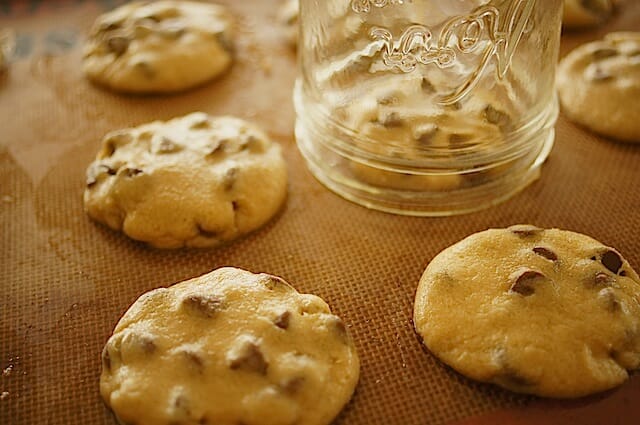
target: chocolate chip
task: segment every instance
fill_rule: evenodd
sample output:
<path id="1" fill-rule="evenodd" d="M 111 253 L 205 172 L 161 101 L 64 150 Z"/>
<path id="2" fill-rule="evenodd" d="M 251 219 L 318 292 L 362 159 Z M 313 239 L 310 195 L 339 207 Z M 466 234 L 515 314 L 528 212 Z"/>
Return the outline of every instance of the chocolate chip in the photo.
<path id="1" fill-rule="evenodd" d="M 511 286 L 510 291 L 517 293 L 524 296 L 532 296 L 535 292 L 535 287 L 537 282 L 545 277 L 542 273 L 535 271 L 531 270 L 527 270 L 522 273 Z"/>
<path id="2" fill-rule="evenodd" d="M 280 287 L 286 286 L 287 287 L 289 286 L 284 280 L 276 276 L 274 276 L 266 274 L 261 274 L 261 282 L 270 290 L 274 290 Z"/>
<path id="3" fill-rule="evenodd" d="M 599 272 L 595 275 L 594 280 L 594 284 L 598 286 L 607 286 L 611 285 L 614 281 L 613 277 L 607 274 L 602 272 Z"/>
<path id="4" fill-rule="evenodd" d="M 506 113 L 495 108 L 491 105 L 488 105 L 484 111 L 484 117 L 486 121 L 490 123 L 498 126 L 502 128 L 508 128 L 511 124 L 511 117 Z"/>
<path id="5" fill-rule="evenodd" d="M 111 357 L 108 349 L 108 345 L 104 345 L 106 346 L 103 348 L 101 357 L 102 359 L 103 368 L 108 371 L 111 371 L 111 366 L 112 368 L 111 361 Z"/>
<path id="6" fill-rule="evenodd" d="M 306 381 L 304 377 L 297 377 L 287 378 L 280 382 L 280 387 L 282 391 L 289 395 L 293 395 L 299 392 L 303 386 Z"/>
<path id="7" fill-rule="evenodd" d="M 229 365 L 232 370 L 243 370 L 257 373 L 262 375 L 266 375 L 268 364 L 264 357 L 264 356 L 257 343 L 253 341 L 246 341 L 240 349 L 240 351 L 237 356 L 231 359 Z"/>
<path id="8" fill-rule="evenodd" d="M 87 172 L 86 185 L 89 188 L 93 187 L 98 181 L 99 177 L 105 174 L 111 175 L 115 175 L 117 171 L 110 167 L 104 164 L 92 164 L 89 168 Z"/>
<path id="9" fill-rule="evenodd" d="M 232 167 L 227 169 L 222 179 L 222 186 L 225 191 L 231 191 L 236 183 L 239 173 L 239 169 L 236 167 Z"/>
<path id="10" fill-rule="evenodd" d="M 397 112 L 392 112 L 387 114 L 379 121 L 381 125 L 382 125 L 387 128 L 393 128 L 402 127 L 404 123 L 400 116 Z"/>
<path id="11" fill-rule="evenodd" d="M 219 232 L 211 230 L 206 229 L 199 224 L 196 225 L 198 231 L 200 235 L 206 238 L 211 238 L 211 239 L 219 237 Z"/>
<path id="12" fill-rule="evenodd" d="M 122 174 L 126 177 L 131 178 L 143 173 L 144 172 L 140 169 L 136 168 L 125 168 L 122 172 Z"/>
<path id="13" fill-rule="evenodd" d="M 530 237 L 542 233 L 543 229 L 530 225 L 516 225 L 508 228 L 510 232 L 521 237 Z"/>
<path id="14" fill-rule="evenodd" d="M 554 252 L 547 248 L 543 247 L 533 247 L 533 252 L 551 261 L 557 261 L 558 257 L 557 256 Z"/>
<path id="15" fill-rule="evenodd" d="M 211 124 L 208 118 L 201 118 L 191 124 L 190 129 L 196 130 L 199 129 L 209 129 L 211 128 Z"/>
<path id="16" fill-rule="evenodd" d="M 106 43 L 109 50 L 118 56 L 124 54 L 127 50 L 129 46 L 130 42 L 129 38 L 121 36 L 115 36 L 107 39 Z"/>
<path id="17" fill-rule="evenodd" d="M 240 206 L 238 202 L 236 201 L 232 201 L 232 208 L 234 212 L 237 212 L 239 210 Z"/>
<path id="18" fill-rule="evenodd" d="M 183 299 L 182 304 L 184 306 L 191 311 L 195 312 L 200 315 L 211 319 L 215 314 L 223 308 L 223 302 L 217 298 L 212 296 L 190 295 Z"/>
<path id="19" fill-rule="evenodd" d="M 202 357 L 195 352 L 190 350 L 182 350 L 181 354 L 184 360 L 186 360 L 188 367 L 194 371 L 200 374 L 204 371 L 204 361 Z"/>
<path id="20" fill-rule="evenodd" d="M 288 329 L 290 321 L 291 316 L 291 312 L 290 311 L 286 311 L 277 316 L 275 320 L 274 319 L 274 324 L 278 327 L 285 330 Z"/>
<path id="21" fill-rule="evenodd" d="M 167 137 L 163 136 L 161 140 L 158 144 L 156 148 L 156 153 L 161 154 L 165 154 L 174 153 L 179 151 L 183 149 L 183 147 L 175 143 Z"/>
<path id="22" fill-rule="evenodd" d="M 591 80 L 595 82 L 605 82 L 610 81 L 614 79 L 613 75 L 605 71 L 600 68 L 596 68 L 592 74 L 591 76 Z"/>
<path id="23" fill-rule="evenodd" d="M 464 134 L 454 133 L 449 136 L 449 143 L 452 145 L 462 145 L 467 143 L 473 139 L 473 135 L 468 134 Z"/>
<path id="24" fill-rule="evenodd" d="M 595 61 L 601 60 L 619 55 L 619 51 L 616 49 L 608 47 L 604 48 L 600 48 L 594 51 L 593 53 L 593 57 Z"/>
<path id="25" fill-rule="evenodd" d="M 429 144 L 435 136 L 439 129 L 437 125 L 434 124 L 430 125 L 426 125 L 416 130 L 415 135 L 415 139 L 422 144 Z"/>
<path id="26" fill-rule="evenodd" d="M 434 93 L 436 90 L 433 84 L 425 77 L 423 77 L 421 81 L 421 89 L 426 92 L 429 93 Z"/>
<path id="27" fill-rule="evenodd" d="M 154 341 L 150 337 L 146 336 L 140 336 L 137 338 L 139 344 L 143 351 L 147 354 L 152 354 L 156 351 L 157 347 Z"/>
<path id="28" fill-rule="evenodd" d="M 602 254 L 600 261 L 609 271 L 617 275 L 623 264 L 623 261 L 618 253 L 612 250 L 609 250 Z"/>
<path id="29" fill-rule="evenodd" d="M 605 288 L 600 290 L 598 294 L 599 298 L 602 299 L 608 311 L 614 313 L 621 310 L 620 302 L 613 289 L 614 288 Z"/>
<path id="30" fill-rule="evenodd" d="M 623 277 L 627 276 L 627 272 L 625 270 L 621 270 L 618 274 L 619 274 L 619 276 Z"/>

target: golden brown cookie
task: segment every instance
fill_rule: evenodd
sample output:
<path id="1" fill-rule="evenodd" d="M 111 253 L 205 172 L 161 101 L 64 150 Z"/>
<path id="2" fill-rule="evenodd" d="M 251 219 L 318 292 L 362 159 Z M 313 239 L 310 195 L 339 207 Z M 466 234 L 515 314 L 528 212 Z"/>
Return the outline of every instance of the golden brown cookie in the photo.
<path id="1" fill-rule="evenodd" d="M 126 4 L 97 18 L 84 49 L 83 69 L 88 79 L 117 91 L 133 93 L 161 93 L 181 91 L 198 85 L 218 76 L 230 66 L 232 59 L 233 18 L 225 7 L 219 5 L 188 1 L 161 0 L 154 2 L 134 2 Z"/>
<path id="2" fill-rule="evenodd" d="M 431 352 L 459 372 L 476 380 L 494 383 L 510 390 L 550 397 L 578 397 L 612 388 L 627 380 L 629 370 L 640 368 L 640 278 L 619 252 L 585 235 L 557 229 L 544 230 L 527 224 L 503 229 L 493 229 L 474 234 L 444 250 L 433 259 L 422 276 L 416 295 L 414 314 L 415 328 Z"/>
<path id="3" fill-rule="evenodd" d="M 265 274 L 256 274 L 228 267 L 166 288 L 156 289 L 141 296 L 121 318 L 103 351 L 100 390 L 106 403 L 124 424 L 150 425 L 167 424 L 328 425 L 351 397 L 359 377 L 359 361 L 353 342 L 345 325 L 340 318 L 332 314 L 327 304 L 317 296 L 299 293 L 280 278 Z"/>
<path id="4" fill-rule="evenodd" d="M 287 172 L 280 146 L 269 139 L 262 131 L 245 121 L 232 117 L 212 117 L 202 113 L 192 114 L 165 122 L 156 122 L 110 133 L 102 140 L 102 147 L 95 161 L 88 167 L 84 203 L 85 209 L 90 217 L 126 234 L 132 238 L 160 248 L 199 247 L 213 247 L 235 239 L 260 227 L 275 215 L 285 200 L 287 189 Z"/>

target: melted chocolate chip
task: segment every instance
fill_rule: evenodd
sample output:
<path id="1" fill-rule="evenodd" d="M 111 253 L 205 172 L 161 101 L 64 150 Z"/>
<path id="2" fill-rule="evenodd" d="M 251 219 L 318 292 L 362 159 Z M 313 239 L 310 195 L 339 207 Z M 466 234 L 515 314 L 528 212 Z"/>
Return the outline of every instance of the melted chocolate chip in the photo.
<path id="1" fill-rule="evenodd" d="M 221 300 L 217 298 L 211 296 L 189 295 L 182 301 L 182 305 L 191 311 L 195 312 L 200 315 L 209 318 L 213 317 L 215 314 L 223 308 L 223 304 Z"/>
<path id="2" fill-rule="evenodd" d="M 114 36 L 109 38 L 106 43 L 109 50 L 118 56 L 119 56 L 125 53 L 129 47 L 130 41 L 127 37 L 118 36 Z"/>
<path id="3" fill-rule="evenodd" d="M 527 270 L 522 273 L 516 280 L 513 284 L 510 289 L 511 292 L 514 292 L 524 296 L 532 296 L 535 292 L 535 287 L 537 282 L 545 277 L 542 273 L 535 271 L 531 270 Z"/>
<path id="4" fill-rule="evenodd" d="M 542 257 L 554 262 L 557 261 L 558 257 L 557 256 L 554 252 L 547 248 L 543 247 L 533 247 L 533 252 Z"/>
<path id="5" fill-rule="evenodd" d="M 291 313 L 290 311 L 286 311 L 281 314 L 274 320 L 274 324 L 278 327 L 285 330 L 288 329 L 290 323 Z"/>
<path id="6" fill-rule="evenodd" d="M 516 225 L 508 228 L 510 232 L 521 237 L 529 237 L 540 234 L 544 230 L 535 226 L 527 225 Z"/>
<path id="7" fill-rule="evenodd" d="M 257 373 L 263 375 L 265 375 L 267 371 L 268 365 L 260 348 L 255 342 L 248 342 L 242 347 L 240 355 L 230 361 L 229 365 L 232 370 L 244 370 Z"/>
<path id="8" fill-rule="evenodd" d="M 294 377 L 283 380 L 280 384 L 282 391 L 289 395 L 293 395 L 299 392 L 303 386 L 305 382 L 305 378 L 298 376 L 299 377 Z"/>
<path id="9" fill-rule="evenodd" d="M 603 265 L 610 271 L 615 274 L 619 274 L 618 273 L 623 264 L 623 262 L 619 254 L 613 250 L 609 250 L 602 254 L 600 261 Z"/>
<path id="10" fill-rule="evenodd" d="M 125 168 L 122 173 L 125 177 L 131 178 L 143 173 L 143 171 L 139 169 L 135 168 Z"/>

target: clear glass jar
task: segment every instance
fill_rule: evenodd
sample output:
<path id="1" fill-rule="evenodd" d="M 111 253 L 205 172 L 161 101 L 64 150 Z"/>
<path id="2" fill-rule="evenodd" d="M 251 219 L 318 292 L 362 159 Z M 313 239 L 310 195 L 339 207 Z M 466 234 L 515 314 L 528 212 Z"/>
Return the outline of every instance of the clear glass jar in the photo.
<path id="1" fill-rule="evenodd" d="M 329 188 L 348 199 L 371 208 L 402 214 L 430 216 L 447 215 L 472 211 L 495 204 L 513 195 L 539 176 L 541 165 L 551 150 L 558 110 L 554 84 L 560 37 L 562 0 L 300 0 L 300 76 L 296 84 L 294 99 L 297 113 L 296 137 L 299 148 L 314 175 Z"/>

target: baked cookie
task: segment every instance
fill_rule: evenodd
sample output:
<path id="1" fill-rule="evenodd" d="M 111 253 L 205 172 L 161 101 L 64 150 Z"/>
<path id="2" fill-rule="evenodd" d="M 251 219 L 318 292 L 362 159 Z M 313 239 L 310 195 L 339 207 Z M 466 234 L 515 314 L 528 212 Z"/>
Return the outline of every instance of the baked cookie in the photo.
<path id="1" fill-rule="evenodd" d="M 88 168 L 84 203 L 85 209 L 90 217 L 116 230 L 121 230 L 130 237 L 159 248 L 198 247 L 211 247 L 230 241 L 263 225 L 278 211 L 286 196 L 287 174 L 280 146 L 271 142 L 263 132 L 241 119 L 230 117 L 212 117 L 202 113 L 192 114 L 165 122 L 155 122 L 134 128 L 113 132 L 105 136 L 96 159 Z"/>
<path id="2" fill-rule="evenodd" d="M 187 1 L 166 0 L 154 2 L 135 2 L 126 4 L 98 18 L 93 26 L 84 49 L 83 69 L 88 79 L 117 91 L 132 93 L 163 93 L 181 91 L 198 85 L 214 78 L 227 69 L 232 62 L 232 50 L 231 46 L 233 19 L 224 6 Z"/>
<path id="3" fill-rule="evenodd" d="M 566 115 L 572 120 L 604 136 L 628 142 L 640 142 L 640 121 L 637 116 L 640 109 L 640 32 L 619 32 L 609 34 L 602 40 L 592 42 L 582 45 L 571 52 L 560 62 L 557 83 L 560 100 Z"/>
<path id="4" fill-rule="evenodd" d="M 564 0 L 563 26 L 566 28 L 583 28 L 596 26 L 603 22 L 610 17 L 613 10 L 613 0 Z"/>
<path id="5" fill-rule="evenodd" d="M 13 31 L 6 29 L 0 29 L 0 73 L 6 70 L 10 58 L 13 53 L 15 46 L 15 35 Z"/>
<path id="6" fill-rule="evenodd" d="M 578 397 L 609 389 L 628 379 L 628 371 L 640 368 L 640 277 L 618 252 L 585 235 L 556 229 L 546 230 L 527 225 L 519 225 L 504 229 L 492 229 L 472 235 L 441 252 L 429 264 L 420 281 L 415 300 L 414 319 L 415 327 L 427 347 L 444 362 L 463 374 L 477 380 L 493 383 L 514 391 L 559 398 Z"/>
<path id="7" fill-rule="evenodd" d="M 292 47 L 297 47 L 298 42 L 299 14 L 299 0 L 284 0 L 279 12 L 278 17 L 279 20 L 284 29 L 286 39 Z"/>
<path id="8" fill-rule="evenodd" d="M 167 288 L 156 289 L 141 296 L 121 318 L 102 352 L 101 396 L 123 424 L 151 425 L 168 424 L 320 425 L 329 424 L 351 397 L 359 378 L 359 361 L 354 344 L 344 323 L 330 311 L 329 306 L 317 296 L 299 293 L 280 278 L 265 274 L 256 274 L 233 268 L 223 268 Z"/>

